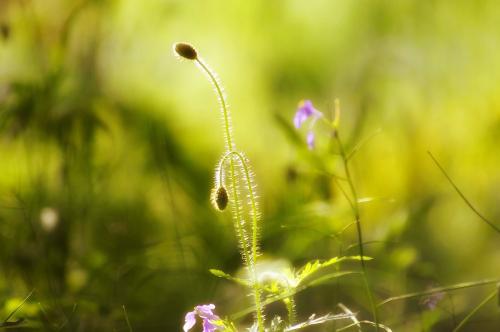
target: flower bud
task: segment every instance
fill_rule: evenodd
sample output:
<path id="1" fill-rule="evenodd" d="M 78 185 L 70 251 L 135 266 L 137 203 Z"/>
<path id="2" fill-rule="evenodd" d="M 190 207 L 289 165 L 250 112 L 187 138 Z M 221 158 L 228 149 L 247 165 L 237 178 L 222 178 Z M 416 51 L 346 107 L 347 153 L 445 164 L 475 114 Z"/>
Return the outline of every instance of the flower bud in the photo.
<path id="1" fill-rule="evenodd" d="M 212 203 L 217 210 L 222 211 L 227 207 L 228 201 L 229 200 L 227 190 L 222 186 L 212 191 Z"/>
<path id="2" fill-rule="evenodd" d="M 180 42 L 175 44 L 174 45 L 174 50 L 176 54 L 184 58 L 191 60 L 196 60 L 198 55 L 195 49 L 191 44 L 185 43 Z"/>

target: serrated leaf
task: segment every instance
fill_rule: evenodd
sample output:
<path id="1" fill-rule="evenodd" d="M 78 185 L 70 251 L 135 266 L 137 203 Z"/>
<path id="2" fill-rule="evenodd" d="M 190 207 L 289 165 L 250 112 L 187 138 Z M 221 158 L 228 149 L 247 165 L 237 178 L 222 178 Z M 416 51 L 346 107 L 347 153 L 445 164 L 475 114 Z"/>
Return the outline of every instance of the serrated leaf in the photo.
<path id="1" fill-rule="evenodd" d="M 357 260 L 357 261 L 361 260 L 361 256 L 357 256 L 350 256 L 334 257 L 324 262 L 320 262 L 319 260 L 314 260 L 316 261 L 309 262 L 298 271 L 295 277 L 297 285 L 303 280 L 309 276 L 323 268 L 348 260 Z M 367 256 L 363 256 L 363 260 L 367 261 L 373 259 Z"/>
<path id="2" fill-rule="evenodd" d="M 210 269 L 209 272 L 218 277 L 225 278 L 233 278 L 230 275 L 221 270 L 215 269 Z"/>
<path id="3" fill-rule="evenodd" d="M 246 280 L 239 278 L 234 277 L 228 274 L 221 270 L 215 269 L 209 269 L 209 272 L 212 274 L 217 277 L 222 278 L 235 282 L 239 284 L 247 287 L 251 287 L 251 283 Z"/>

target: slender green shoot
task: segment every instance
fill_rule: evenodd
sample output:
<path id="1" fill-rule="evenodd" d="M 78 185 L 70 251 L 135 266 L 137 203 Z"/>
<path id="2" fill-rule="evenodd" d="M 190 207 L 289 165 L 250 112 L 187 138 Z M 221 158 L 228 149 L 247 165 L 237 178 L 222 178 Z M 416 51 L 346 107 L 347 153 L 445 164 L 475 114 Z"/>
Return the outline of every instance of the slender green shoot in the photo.
<path id="1" fill-rule="evenodd" d="M 358 196 L 350 170 L 349 165 L 349 157 L 346 152 L 344 145 L 340 137 L 338 126 L 338 122 L 340 114 L 340 108 L 339 101 L 335 100 L 335 119 L 333 123 L 327 122 L 331 127 L 333 131 L 333 137 L 337 143 L 346 179 L 351 195 L 350 199 L 345 190 L 341 188 L 341 190 L 350 204 L 354 216 L 357 233 L 361 268 L 363 272 L 363 279 L 368 297 L 373 317 L 375 323 L 376 331 L 379 331 L 378 311 L 367 275 L 364 254 L 363 235 L 362 231 Z"/>
<path id="2" fill-rule="evenodd" d="M 30 292 L 16 308 L 6 317 L 3 323 L 7 323 L 12 316 L 20 309 L 22 308 L 22 306 L 27 302 L 34 292 L 34 289 L 30 291 Z"/>
<path id="3" fill-rule="evenodd" d="M 479 281 L 473 282 L 466 282 L 448 286 L 442 287 L 438 287 L 434 288 L 424 291 L 419 292 L 415 292 L 388 298 L 377 304 L 377 306 L 382 306 L 389 303 L 396 301 L 404 300 L 414 298 L 416 298 L 437 293 L 446 292 L 457 290 L 486 285 L 498 283 L 500 282 L 500 278 L 495 279 L 487 279 Z"/>
<path id="4" fill-rule="evenodd" d="M 491 300 L 496 297 L 497 293 L 497 289 L 496 289 L 492 292 L 477 305 L 454 329 L 453 332 L 458 332 L 470 319 L 473 316 L 477 313 L 477 311 L 485 305 Z"/>
<path id="5" fill-rule="evenodd" d="M 428 153 L 430 157 L 446 178 L 448 181 L 453 187 L 458 194 L 473 212 L 482 220 L 493 229 L 498 233 L 500 234 L 500 227 L 496 225 L 481 214 L 472 204 L 465 196 L 463 193 L 457 186 L 445 170 L 429 150 Z"/>
<path id="6" fill-rule="evenodd" d="M 130 332 L 133 332 L 133 330 L 130 322 L 129 319 L 126 309 L 125 305 L 122 305 L 122 310 L 123 308 L 124 315 L 127 325 L 128 328 Z"/>

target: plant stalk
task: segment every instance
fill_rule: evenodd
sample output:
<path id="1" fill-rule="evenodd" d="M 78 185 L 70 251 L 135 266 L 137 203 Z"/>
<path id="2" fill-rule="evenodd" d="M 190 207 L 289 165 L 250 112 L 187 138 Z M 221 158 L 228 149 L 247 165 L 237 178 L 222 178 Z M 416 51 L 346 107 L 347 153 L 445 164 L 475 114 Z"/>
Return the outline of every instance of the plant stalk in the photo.
<path id="1" fill-rule="evenodd" d="M 338 145 L 341 158 L 343 163 L 344 173 L 352 195 L 352 199 L 349 200 L 355 219 L 358 240 L 360 260 L 360 266 L 361 264 L 363 278 L 366 290 L 368 296 L 373 317 L 375 324 L 376 331 L 379 331 L 378 311 L 374 299 L 367 275 L 364 257 L 364 251 L 362 231 L 357 192 L 349 168 L 347 155 L 343 144 L 338 132 L 338 128 L 334 127 L 333 130 L 333 135 Z"/>
<path id="2" fill-rule="evenodd" d="M 229 110 L 228 110 L 222 90 L 216 78 L 212 72 L 201 59 L 197 58 L 195 61 L 208 76 L 209 80 L 215 88 L 221 106 L 224 122 L 224 126 L 226 141 L 226 153 L 221 162 L 219 171 L 222 172 L 223 161 L 229 156 L 230 166 L 230 175 L 233 198 L 234 198 L 234 212 L 236 234 L 241 244 L 244 263 L 248 266 L 251 275 L 253 279 L 253 289 L 257 323 L 259 332 L 264 332 L 264 319 L 263 310 L 261 302 L 261 291 L 257 275 L 256 264 L 258 253 L 258 211 L 256 197 L 252 185 L 250 171 L 244 157 L 236 151 L 234 143 L 232 139 Z M 246 184 L 250 199 L 252 215 L 252 230 L 251 249 L 248 253 L 249 244 L 246 235 L 245 226 L 240 214 L 241 209 L 238 188 L 238 183 L 233 156 L 238 158 L 242 166 Z"/>

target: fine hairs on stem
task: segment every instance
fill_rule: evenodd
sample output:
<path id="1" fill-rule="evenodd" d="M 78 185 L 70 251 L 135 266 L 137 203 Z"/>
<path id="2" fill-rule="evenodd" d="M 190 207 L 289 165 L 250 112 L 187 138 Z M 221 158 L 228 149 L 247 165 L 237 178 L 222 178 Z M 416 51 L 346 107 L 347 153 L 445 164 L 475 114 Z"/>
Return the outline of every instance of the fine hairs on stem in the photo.
<path id="1" fill-rule="evenodd" d="M 215 187 L 212 194 L 212 199 L 217 210 L 224 210 L 227 204 L 231 205 L 232 215 L 236 234 L 241 252 L 242 259 L 252 280 L 253 297 L 255 306 L 255 319 L 258 332 L 264 332 L 264 318 L 260 284 L 258 280 L 256 264 L 259 253 L 259 220 L 260 216 L 253 176 L 248 159 L 240 152 L 236 150 L 232 135 L 230 114 L 221 85 L 218 80 L 216 75 L 199 56 L 195 48 L 187 43 L 175 43 L 174 48 L 175 54 L 182 58 L 193 61 L 207 77 L 214 89 L 218 99 L 222 116 L 225 141 L 225 150 L 215 172 Z M 225 185 L 226 177 L 228 178 L 228 191 Z M 248 226 L 246 219 L 250 222 Z"/>

